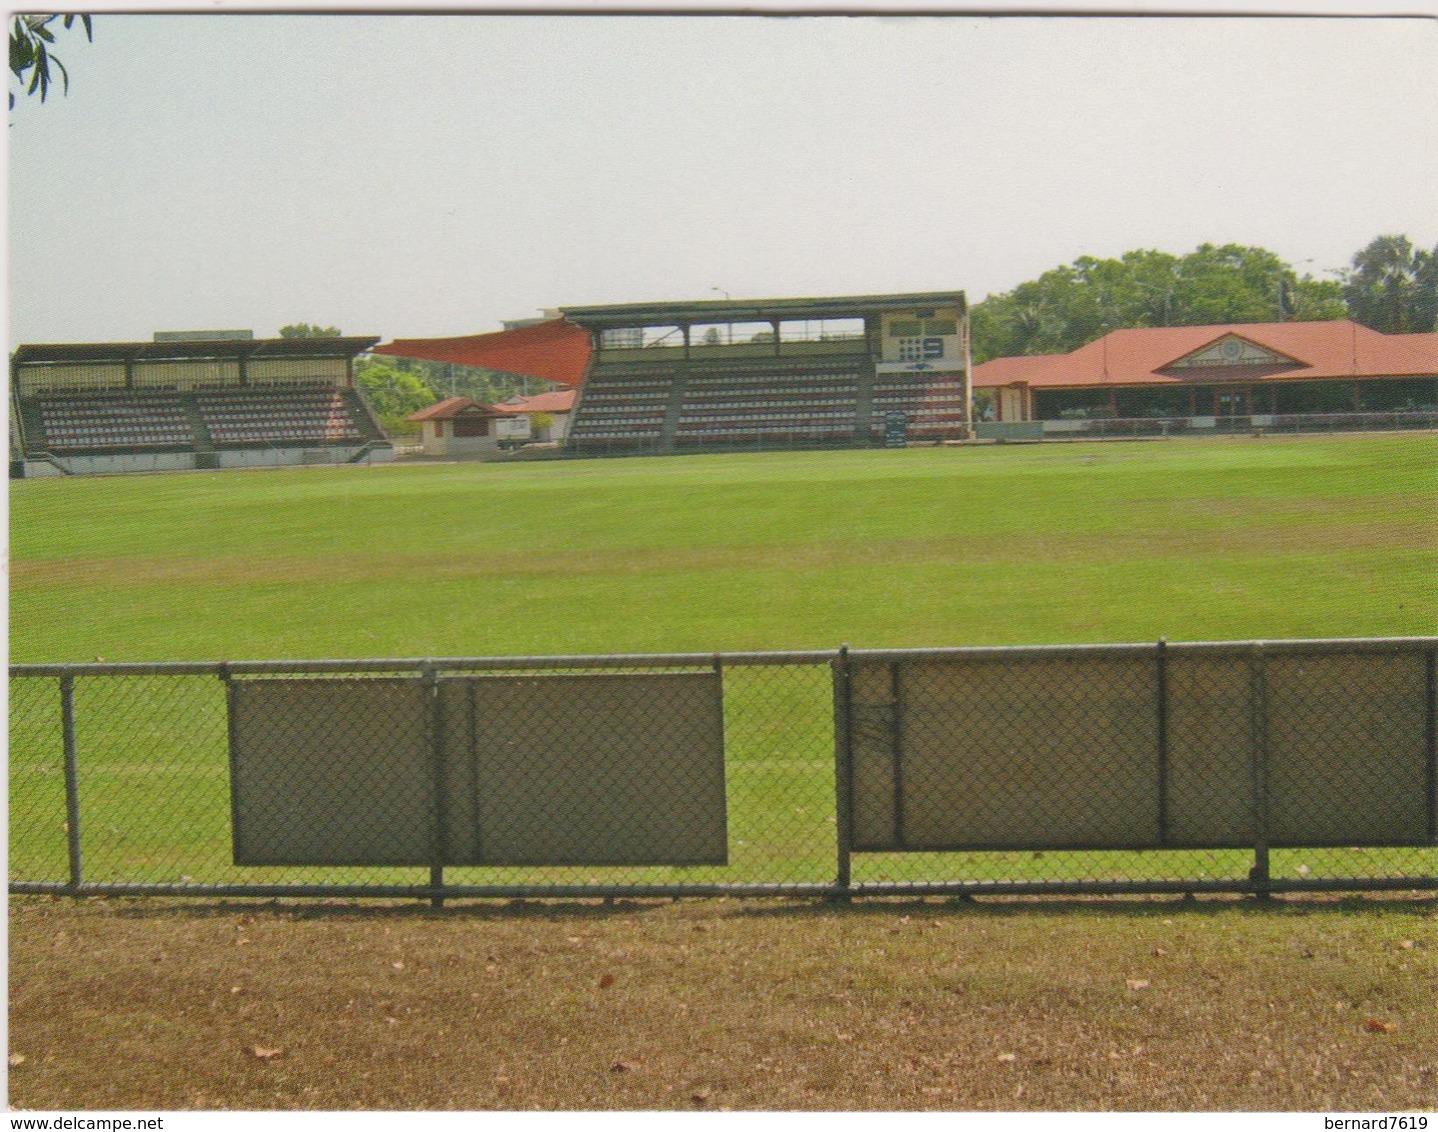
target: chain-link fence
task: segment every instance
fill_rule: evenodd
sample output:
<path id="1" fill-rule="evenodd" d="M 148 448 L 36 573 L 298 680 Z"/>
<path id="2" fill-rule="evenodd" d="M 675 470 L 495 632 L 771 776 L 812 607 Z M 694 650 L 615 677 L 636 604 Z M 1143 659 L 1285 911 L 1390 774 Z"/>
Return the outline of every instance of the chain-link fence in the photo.
<path id="1" fill-rule="evenodd" d="M 1361 890 L 1438 888 L 1438 783 L 1435 779 L 1435 638 L 1391 640 L 548 658 L 12 666 L 10 690 L 10 891 L 17 892 L 446 897 L 755 894 L 849 894 Z"/>

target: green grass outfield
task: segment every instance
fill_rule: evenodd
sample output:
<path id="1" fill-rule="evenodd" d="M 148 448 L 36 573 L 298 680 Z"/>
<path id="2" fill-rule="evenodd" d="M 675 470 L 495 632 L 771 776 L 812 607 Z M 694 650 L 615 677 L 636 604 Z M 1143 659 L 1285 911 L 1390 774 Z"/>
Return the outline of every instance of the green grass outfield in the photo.
<path id="1" fill-rule="evenodd" d="M 12 662 L 456 656 L 928 646 L 1435 634 L 1438 630 L 1438 436 L 1412 435 L 1005 446 L 500 464 L 428 464 L 26 481 L 11 484 L 10 646 Z M 143 881 L 423 882 L 422 870 L 237 869 L 230 862 L 224 703 L 213 677 L 83 679 L 76 685 L 87 879 Z M 534 881 L 822 881 L 833 879 L 831 692 L 824 668 L 736 669 L 725 676 L 731 859 L 727 869 L 527 870 Z M 11 691 L 11 877 L 64 880 L 66 866 L 55 682 L 14 681 Z M 991 879 L 1244 876 L 1246 853 L 963 854 L 964 875 Z M 1335 850 L 1275 853 L 1275 875 L 1432 871 L 1434 850 L 1404 850 L 1395 864 Z M 867 855 L 855 879 L 956 879 L 954 855 Z M 515 882 L 518 871 L 454 869 L 454 883 Z"/>
<path id="2" fill-rule="evenodd" d="M 735 455 L 515 464 L 404 465 L 24 481 L 11 484 L 11 656 L 12 662 L 478 655 L 926 646 L 1428 634 L 1438 631 L 1438 437 L 1280 438 Z"/>

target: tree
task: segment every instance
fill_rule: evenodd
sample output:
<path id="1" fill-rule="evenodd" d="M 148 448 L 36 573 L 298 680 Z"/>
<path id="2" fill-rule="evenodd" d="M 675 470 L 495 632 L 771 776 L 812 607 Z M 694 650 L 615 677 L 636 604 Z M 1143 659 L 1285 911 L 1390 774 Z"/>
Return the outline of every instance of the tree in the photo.
<path id="1" fill-rule="evenodd" d="M 549 440 L 549 430 L 554 426 L 554 418 L 550 413 L 543 411 L 535 411 L 527 414 L 530 426 L 532 437 L 538 440 Z"/>
<path id="2" fill-rule="evenodd" d="M 341 329 L 334 327 L 322 327 L 305 323 L 299 323 L 280 327 L 279 334 L 281 338 L 314 338 L 341 337 Z"/>
<path id="3" fill-rule="evenodd" d="M 10 67 L 12 74 L 29 95 L 38 91 L 43 104 L 52 82 L 51 65 L 61 74 L 63 92 L 68 93 L 68 71 L 50 48 L 56 40 L 50 25 L 57 19 L 61 19 L 63 28 L 69 30 L 77 18 L 81 21 L 89 41 L 93 42 L 91 17 L 87 15 L 17 15 L 12 18 L 10 29 Z M 9 93 L 9 105 L 12 110 L 15 103 L 15 93 L 12 89 Z"/>
<path id="4" fill-rule="evenodd" d="M 1342 291 L 1351 319 L 1384 333 L 1433 332 L 1438 311 L 1438 246 L 1431 251 L 1415 248 L 1407 237 L 1402 235 L 1380 235 L 1354 255 L 1350 269 L 1344 273 Z"/>
<path id="5" fill-rule="evenodd" d="M 369 359 L 358 369 L 355 376 L 357 383 L 388 434 L 414 432 L 414 425 L 406 420 L 409 415 L 436 402 L 440 397 L 413 372 L 407 372 Z"/>

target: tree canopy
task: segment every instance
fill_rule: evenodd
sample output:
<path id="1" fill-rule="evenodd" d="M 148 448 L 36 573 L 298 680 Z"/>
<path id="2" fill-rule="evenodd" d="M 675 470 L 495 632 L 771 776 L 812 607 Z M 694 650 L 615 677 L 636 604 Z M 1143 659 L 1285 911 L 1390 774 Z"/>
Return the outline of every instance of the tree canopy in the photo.
<path id="1" fill-rule="evenodd" d="M 284 338 L 308 338 L 341 337 L 341 330 L 336 327 L 322 327 L 305 323 L 297 323 L 284 326 L 279 329 L 279 337 Z"/>
<path id="2" fill-rule="evenodd" d="M 1387 333 L 1432 332 L 1438 327 L 1438 246 L 1430 251 L 1415 247 L 1404 235 L 1380 235 L 1354 255 L 1350 269 L 1345 272 L 1342 290 L 1351 317 L 1366 326 Z"/>
<path id="3" fill-rule="evenodd" d="M 439 399 L 431 388 L 414 373 L 401 371 L 395 367 L 369 360 L 356 371 L 355 379 L 388 433 L 392 434 L 413 431 L 415 426 L 405 420 L 409 414 L 431 405 Z"/>
<path id="4" fill-rule="evenodd" d="M 1346 312 L 1339 282 L 1300 275 L 1272 251 L 1256 247 L 1204 244 L 1182 257 L 1151 249 L 1133 250 L 1115 259 L 1083 257 L 975 305 L 971 313 L 974 361 L 982 362 L 994 357 L 1067 352 L 1118 328 L 1345 318 Z"/>

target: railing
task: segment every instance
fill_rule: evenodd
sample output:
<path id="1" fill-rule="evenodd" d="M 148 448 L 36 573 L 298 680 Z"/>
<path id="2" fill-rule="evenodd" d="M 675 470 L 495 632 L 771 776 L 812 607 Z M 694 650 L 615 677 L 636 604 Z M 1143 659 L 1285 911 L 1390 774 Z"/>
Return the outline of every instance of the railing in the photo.
<path id="1" fill-rule="evenodd" d="M 803 894 L 833 896 L 929 894 L 1279 892 L 1438 889 L 1438 775 L 1435 771 L 1435 637 L 1359 640 L 517 658 L 19 665 L 10 668 L 11 893 L 448 898 Z"/>
<path id="2" fill-rule="evenodd" d="M 1230 432 L 1296 433 L 1315 432 L 1412 430 L 1438 428 L 1438 410 L 1415 410 L 1409 411 L 1296 414 L 1257 414 L 1233 416 L 1103 417 L 1044 419 L 1042 423 L 1046 435 L 1087 437 L 1203 435 Z"/>

